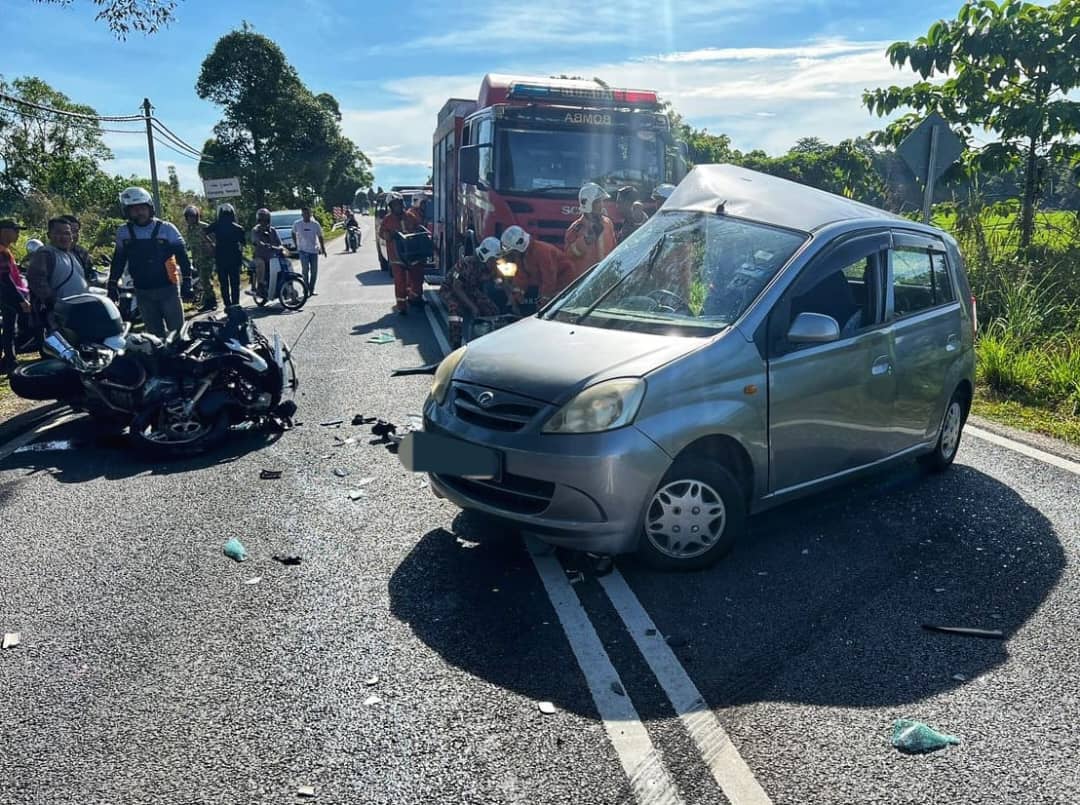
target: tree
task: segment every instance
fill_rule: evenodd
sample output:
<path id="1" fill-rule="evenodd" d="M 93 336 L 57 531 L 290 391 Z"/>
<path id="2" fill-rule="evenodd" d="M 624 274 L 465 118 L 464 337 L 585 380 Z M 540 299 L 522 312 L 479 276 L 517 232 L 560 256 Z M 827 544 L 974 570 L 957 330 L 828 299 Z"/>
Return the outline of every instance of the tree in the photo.
<path id="1" fill-rule="evenodd" d="M 1046 7 L 1015 0 L 967 0 L 954 21 L 938 21 L 916 42 L 896 42 L 886 51 L 894 67 L 908 66 L 923 80 L 909 87 L 893 87 L 864 92 L 864 104 L 880 117 L 906 106 L 915 110 L 890 124 L 879 140 L 897 145 L 926 113 L 937 112 L 969 140 L 964 164 L 971 170 L 995 173 L 1019 166 L 1023 179 L 1020 248 L 1025 250 L 1032 242 L 1035 206 L 1049 164 L 1080 159 L 1080 145 L 1069 141 L 1080 132 L 1080 103 L 1067 95 L 1080 85 L 1080 0 L 1063 0 Z M 971 144 L 974 130 L 983 128 L 997 139 L 981 148 Z M 944 76 L 943 82 L 929 82 L 935 76 Z"/>
<path id="2" fill-rule="evenodd" d="M 290 204 L 314 202 L 318 197 L 335 197 L 346 189 L 349 201 L 357 189 L 370 183 L 370 161 L 340 130 L 341 108 L 334 96 L 324 93 L 316 96 L 305 86 L 278 46 L 268 38 L 256 33 L 246 24 L 221 38 L 204 61 L 196 86 L 198 95 L 223 107 L 225 117 L 214 127 L 214 137 L 206 143 L 198 171 L 203 178 L 240 177 L 246 198 L 259 207 L 271 206 L 271 199 Z"/>
<path id="3" fill-rule="evenodd" d="M 174 18 L 174 13 L 179 0 L 90 0 L 92 4 L 100 9 L 95 18 L 98 22 L 104 22 L 117 38 L 123 40 L 133 31 L 148 34 L 153 34 L 170 23 Z M 40 3 L 65 6 L 71 6 L 75 0 L 36 0 Z"/>
<path id="4" fill-rule="evenodd" d="M 100 191 L 103 177 L 97 163 L 112 158 L 112 153 L 103 142 L 100 124 L 93 119 L 96 114 L 93 108 L 72 102 L 70 98 L 37 77 L 20 77 L 8 83 L 0 80 L 0 92 L 24 102 L 12 101 L 7 108 L 0 109 L 0 202 L 5 207 L 20 207 L 31 192 L 60 197 L 73 207 L 82 208 L 93 202 Z M 87 117 L 74 117 L 45 111 L 25 104 L 33 104 Z"/>

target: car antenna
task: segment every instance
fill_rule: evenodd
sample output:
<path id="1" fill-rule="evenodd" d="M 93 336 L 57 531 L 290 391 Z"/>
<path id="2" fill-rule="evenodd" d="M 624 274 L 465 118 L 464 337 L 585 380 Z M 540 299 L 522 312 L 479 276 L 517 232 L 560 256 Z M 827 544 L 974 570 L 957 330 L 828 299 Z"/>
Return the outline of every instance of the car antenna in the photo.
<path id="1" fill-rule="evenodd" d="M 720 202 L 717 206 L 715 211 L 717 215 L 725 215 L 725 206 L 728 200 L 725 200 Z"/>

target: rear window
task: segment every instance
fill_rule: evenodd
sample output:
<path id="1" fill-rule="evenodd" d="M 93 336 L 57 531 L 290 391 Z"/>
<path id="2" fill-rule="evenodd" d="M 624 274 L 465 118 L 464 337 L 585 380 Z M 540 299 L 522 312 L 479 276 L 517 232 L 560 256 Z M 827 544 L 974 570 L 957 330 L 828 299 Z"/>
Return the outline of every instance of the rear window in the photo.
<path id="1" fill-rule="evenodd" d="M 271 226 L 276 228 L 291 227 L 293 223 L 301 218 L 300 212 L 275 212 L 271 214 Z"/>

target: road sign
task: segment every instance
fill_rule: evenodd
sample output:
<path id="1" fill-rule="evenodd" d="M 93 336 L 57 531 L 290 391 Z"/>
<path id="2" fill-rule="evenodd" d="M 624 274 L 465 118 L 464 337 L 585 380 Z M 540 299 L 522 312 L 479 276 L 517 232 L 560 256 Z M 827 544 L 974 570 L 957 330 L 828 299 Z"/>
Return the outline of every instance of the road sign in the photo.
<path id="1" fill-rule="evenodd" d="M 898 146 L 897 153 L 911 169 L 924 188 L 937 181 L 946 170 L 961 157 L 964 149 L 964 141 L 951 130 L 945 120 L 936 113 L 932 113 Z M 930 158 L 935 132 L 937 144 L 933 168 L 930 168 Z"/>
<path id="2" fill-rule="evenodd" d="M 961 155 L 964 149 L 964 141 L 950 129 L 946 121 L 936 113 L 932 113 L 897 147 L 897 153 L 911 169 L 924 188 L 923 221 L 929 223 L 935 183 Z"/>
<path id="3" fill-rule="evenodd" d="M 211 179 L 203 180 L 205 196 L 209 199 L 217 199 L 238 197 L 241 195 L 239 178 L 228 178 L 226 179 Z"/>

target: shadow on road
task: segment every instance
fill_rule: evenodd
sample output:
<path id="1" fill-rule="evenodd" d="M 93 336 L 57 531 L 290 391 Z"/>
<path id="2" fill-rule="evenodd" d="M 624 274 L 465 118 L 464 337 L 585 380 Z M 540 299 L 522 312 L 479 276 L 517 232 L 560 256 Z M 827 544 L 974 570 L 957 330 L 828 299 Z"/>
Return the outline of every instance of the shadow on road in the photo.
<path id="1" fill-rule="evenodd" d="M 753 519 L 747 541 L 711 571 L 677 575 L 654 573 L 625 558 L 618 564 L 662 634 L 674 637 L 675 651 L 708 702 L 716 707 L 761 701 L 861 707 L 907 704 L 965 683 L 951 678 L 961 672 L 969 681 L 1007 661 L 1008 641 L 949 636 L 922 630 L 921 623 L 1001 629 L 1008 638 L 1034 614 L 1060 578 L 1066 558 L 1052 525 L 1010 488 L 971 467 L 957 465 L 946 475 L 928 478 L 908 470 L 809 499 Z M 556 653 L 567 654 L 565 639 L 543 624 L 558 623 L 520 542 L 498 537 L 497 527 L 463 513 L 447 531 L 426 533 L 393 575 L 389 586 L 393 613 L 448 662 L 491 683 L 531 697 L 554 700 L 552 683 L 541 672 Z M 616 618 L 594 578 L 574 587 L 610 627 Z M 666 702 L 642 700 L 642 718 L 669 718 Z M 621 630 L 601 636 L 628 645 Z M 555 702 L 568 710 L 580 705 L 572 701 Z M 464 548 L 457 537 L 480 543 Z"/>
<path id="2" fill-rule="evenodd" d="M 22 477 L 45 473 L 62 483 L 82 483 L 97 479 L 120 480 L 144 474 L 169 475 L 189 472 L 229 463 L 276 442 L 283 434 L 260 429 L 234 430 L 220 447 L 198 456 L 170 461 L 155 461 L 147 459 L 134 448 L 123 434 L 101 433 L 89 417 L 81 417 L 49 430 L 32 444 L 0 461 L 0 471 L 21 472 Z M 41 449 L 63 447 L 68 449 Z"/>
<path id="3" fill-rule="evenodd" d="M 392 274 L 388 271 L 382 271 L 376 264 L 376 267 L 356 274 L 356 278 L 361 285 L 370 286 L 384 286 L 393 284 L 393 279 Z"/>
<path id="4" fill-rule="evenodd" d="M 416 346 L 420 354 L 420 364 L 438 363 L 444 357 L 433 335 L 429 321 L 424 311 L 413 307 L 407 316 L 402 316 L 390 310 L 377 320 L 354 325 L 351 335 L 368 337 L 381 332 L 389 332 L 402 344 L 408 346 Z M 364 344 L 368 348 L 376 350 L 384 349 L 384 345 L 374 344 Z"/>

